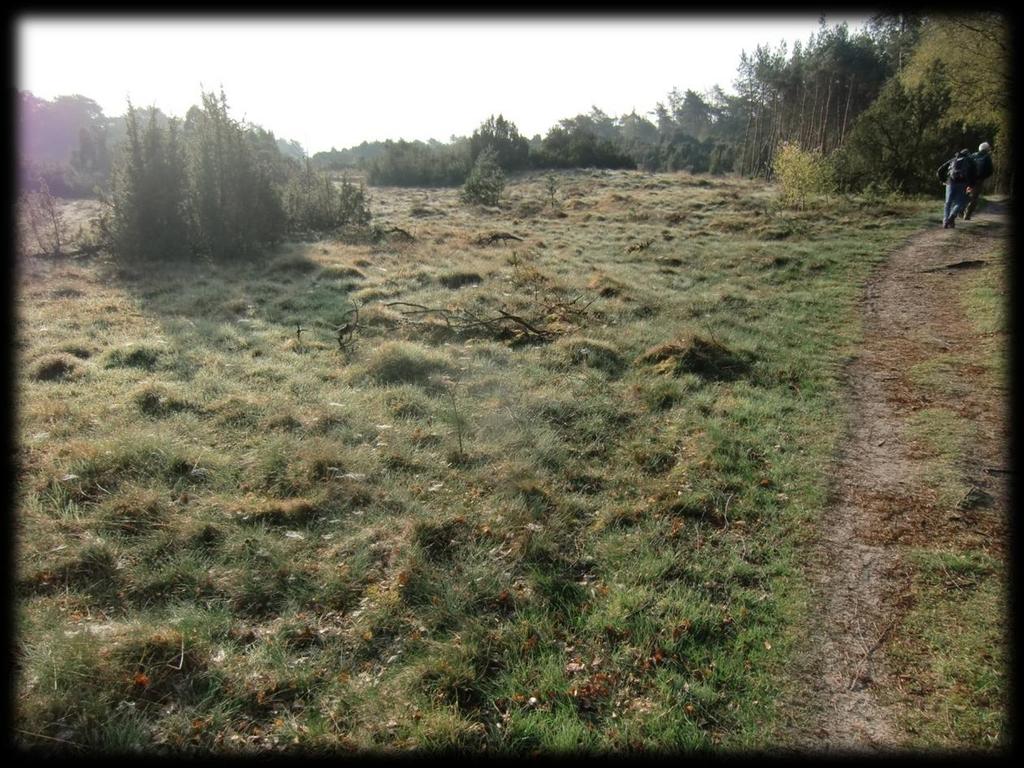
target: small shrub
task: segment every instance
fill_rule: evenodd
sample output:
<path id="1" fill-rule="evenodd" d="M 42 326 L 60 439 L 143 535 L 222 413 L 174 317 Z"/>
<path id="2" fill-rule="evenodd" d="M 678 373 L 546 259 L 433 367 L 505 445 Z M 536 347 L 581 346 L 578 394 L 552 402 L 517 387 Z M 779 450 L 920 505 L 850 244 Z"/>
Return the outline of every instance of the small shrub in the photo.
<path id="1" fill-rule="evenodd" d="M 443 358 L 418 345 L 407 342 L 389 342 L 380 347 L 369 362 L 367 370 L 371 378 L 382 384 L 401 384 L 406 383 L 420 385 L 429 385 L 431 376 L 448 371 L 448 364 Z"/>
<path id="2" fill-rule="evenodd" d="M 780 185 L 784 202 L 802 209 L 809 195 L 828 195 L 834 191 L 836 186 L 833 171 L 828 161 L 820 152 L 804 150 L 794 144 L 787 142 L 781 145 L 774 157 L 773 170 L 776 180 Z"/>
<path id="3" fill-rule="evenodd" d="M 672 341 L 650 348 L 637 359 L 638 364 L 656 364 L 660 370 L 678 375 L 690 372 L 706 380 L 732 381 L 745 375 L 749 372 L 753 362 L 749 354 L 734 352 L 715 340 L 708 340 L 698 335 L 688 339 Z"/>
<path id="4" fill-rule="evenodd" d="M 465 202 L 496 206 L 499 200 L 505 185 L 505 176 L 498 162 L 496 153 L 488 147 L 480 153 L 470 172 L 463 189 L 462 198 Z"/>
<path id="5" fill-rule="evenodd" d="M 40 254 L 59 256 L 69 239 L 66 226 L 58 202 L 51 193 L 44 179 L 39 179 L 39 192 L 25 192 L 19 201 L 19 211 L 21 215 L 21 238 L 22 248 L 27 252 L 33 245 Z"/>
<path id="6" fill-rule="evenodd" d="M 339 187 L 326 173 L 312 170 L 308 159 L 304 169 L 293 174 L 284 189 L 283 202 L 289 226 L 292 231 L 307 232 L 312 231 L 317 232 L 332 231 L 347 225 L 366 226 L 371 218 L 364 188 L 355 186 L 344 176 Z"/>

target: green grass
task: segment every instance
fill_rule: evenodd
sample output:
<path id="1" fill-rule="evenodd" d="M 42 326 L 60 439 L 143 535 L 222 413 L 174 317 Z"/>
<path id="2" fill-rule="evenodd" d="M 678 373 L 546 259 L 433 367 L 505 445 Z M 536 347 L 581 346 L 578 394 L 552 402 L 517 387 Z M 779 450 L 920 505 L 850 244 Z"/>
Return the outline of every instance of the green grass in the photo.
<path id="1" fill-rule="evenodd" d="M 905 672 L 904 691 L 922 704 L 904 709 L 904 724 L 911 736 L 910 745 L 917 748 L 991 750 L 1007 744 L 1008 659 L 1005 651 L 1009 647 L 1005 621 L 1007 590 L 1005 563 L 983 552 L 959 547 L 956 551 L 916 550 L 912 553 L 915 606 L 902 623 L 899 638 L 890 651 L 892 662 Z"/>
<path id="2" fill-rule="evenodd" d="M 1002 398 L 1007 390 L 1007 322 L 1005 252 L 1000 246 L 989 255 L 990 266 L 968 279 L 960 303 L 969 327 L 979 340 L 966 356 L 932 355 L 911 369 L 911 380 L 940 404 L 916 412 L 908 423 L 908 434 L 925 469 L 923 479 L 935 495 L 938 508 L 956 516 L 972 516 L 968 532 L 940 537 L 932 547 L 912 547 L 906 555 L 911 577 L 910 606 L 888 651 L 893 667 L 904 671 L 900 690 L 889 697 L 900 702 L 901 721 L 915 749 L 1000 750 L 1009 743 L 1008 720 L 1009 683 L 1007 679 L 1009 639 L 1007 629 L 1009 578 L 1005 546 L 1001 538 L 1006 522 L 990 520 L 989 498 L 974 485 L 975 479 L 968 474 L 981 425 L 954 412 L 968 392 Z"/>
<path id="3" fill-rule="evenodd" d="M 562 174 L 565 216 L 550 213 L 542 175 L 512 181 L 502 213 L 477 212 L 457 202 L 457 190 L 379 190 L 373 202 L 378 220 L 414 233 L 415 241 L 366 245 L 331 241 L 287 246 L 263 264 L 135 271 L 104 263 L 28 264 L 18 289 L 17 724 L 20 742 L 43 748 L 132 748 L 234 753 L 257 750 L 364 751 L 479 749 L 505 754 L 764 748 L 779 738 L 777 702 L 787 673 L 804 588 L 797 551 L 802 529 L 824 504 L 830 463 L 841 434 L 839 370 L 858 342 L 853 308 L 870 268 L 927 219 L 931 203 L 896 202 L 880 215 L 870 200 L 840 198 L 800 212 L 781 209 L 770 186 L 738 180 L 600 172 Z M 362 308 L 353 350 L 339 350 L 333 331 L 356 301 Z M 475 239 L 495 229 L 514 231 L 523 242 L 482 246 Z M 438 311 L 403 314 L 412 305 L 490 321 L 453 327 Z M 59 354 L 74 375 L 37 375 Z M 539 337 L 499 315 L 500 309 L 546 332 Z"/>

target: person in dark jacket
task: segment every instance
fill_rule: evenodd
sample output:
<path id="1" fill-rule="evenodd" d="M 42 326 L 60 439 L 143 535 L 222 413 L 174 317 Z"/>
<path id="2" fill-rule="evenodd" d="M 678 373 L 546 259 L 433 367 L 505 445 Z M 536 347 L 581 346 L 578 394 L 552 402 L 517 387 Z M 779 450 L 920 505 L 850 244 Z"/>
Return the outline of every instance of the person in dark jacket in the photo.
<path id="1" fill-rule="evenodd" d="M 966 189 L 974 177 L 973 163 L 968 149 L 962 149 L 952 158 L 941 165 L 936 172 L 940 181 L 946 185 L 946 193 L 943 220 L 943 228 L 954 228 L 957 214 L 967 206 Z"/>
<path id="2" fill-rule="evenodd" d="M 993 171 L 993 164 L 991 156 L 991 147 L 988 142 L 984 142 L 979 145 L 978 152 L 971 155 L 974 171 L 974 177 L 968 185 L 966 191 L 967 205 L 961 212 L 961 216 L 966 220 L 970 220 L 979 200 L 982 182 L 991 176 Z"/>

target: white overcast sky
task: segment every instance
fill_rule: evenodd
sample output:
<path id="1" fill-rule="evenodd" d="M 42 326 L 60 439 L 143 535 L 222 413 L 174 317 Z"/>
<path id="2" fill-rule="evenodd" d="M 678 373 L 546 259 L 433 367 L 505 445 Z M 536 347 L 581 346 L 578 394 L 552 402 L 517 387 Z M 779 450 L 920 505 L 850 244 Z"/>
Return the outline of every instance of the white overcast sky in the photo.
<path id="1" fill-rule="evenodd" d="M 109 117 L 124 113 L 128 96 L 136 106 L 154 106 L 179 118 L 200 99 L 200 88 L 225 90 L 232 116 L 259 124 L 281 138 L 299 141 L 309 153 L 391 138 L 447 141 L 453 135 L 469 135 L 488 115 L 501 113 L 516 124 L 523 136 L 544 135 L 557 121 L 598 107 L 613 117 L 632 111 L 648 114 L 672 87 L 703 92 L 717 84 L 732 93 L 741 51 L 763 44 L 806 42 L 824 14 L 829 25 L 847 22 L 852 32 L 864 27 L 868 14 L 831 13 L 824 7 L 821 12 L 791 12 L 785 15 L 667 16 L 390 16 L 167 17 L 24 15 L 16 21 L 16 85 L 44 99 L 77 93 L 94 99 Z"/>

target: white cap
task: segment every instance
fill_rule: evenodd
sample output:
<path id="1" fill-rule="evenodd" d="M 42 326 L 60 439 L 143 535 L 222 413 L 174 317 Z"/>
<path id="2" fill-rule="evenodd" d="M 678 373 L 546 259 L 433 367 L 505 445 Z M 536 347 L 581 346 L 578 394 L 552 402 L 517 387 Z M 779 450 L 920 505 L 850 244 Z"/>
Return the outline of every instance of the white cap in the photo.
<path id="1" fill-rule="evenodd" d="M 978 152 L 988 152 L 992 149 L 988 142 L 984 142 L 979 145 Z"/>

